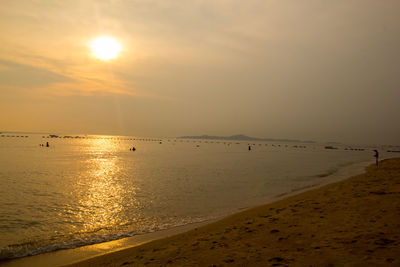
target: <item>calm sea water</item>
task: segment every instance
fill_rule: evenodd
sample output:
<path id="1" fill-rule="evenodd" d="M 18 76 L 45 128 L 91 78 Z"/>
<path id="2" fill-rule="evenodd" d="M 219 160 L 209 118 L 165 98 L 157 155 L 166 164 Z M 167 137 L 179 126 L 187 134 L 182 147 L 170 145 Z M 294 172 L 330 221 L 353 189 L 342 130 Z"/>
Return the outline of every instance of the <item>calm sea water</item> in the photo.
<path id="1" fill-rule="evenodd" d="M 140 139 L 133 137 L 101 136 L 88 136 L 84 139 L 48 138 L 32 134 L 27 137 L 0 137 L 0 259 L 26 256 L 50 251 L 102 242 L 215 218 L 268 201 L 279 195 L 324 182 L 343 167 L 373 159 L 371 149 L 364 151 L 347 151 L 342 145 L 336 150 L 326 150 L 321 144 L 267 143 L 255 143 L 252 150 L 248 151 L 248 142 L 235 142 L 164 139 Z M 51 147 L 38 146 L 48 141 Z M 137 151 L 129 150 L 134 145 Z"/>

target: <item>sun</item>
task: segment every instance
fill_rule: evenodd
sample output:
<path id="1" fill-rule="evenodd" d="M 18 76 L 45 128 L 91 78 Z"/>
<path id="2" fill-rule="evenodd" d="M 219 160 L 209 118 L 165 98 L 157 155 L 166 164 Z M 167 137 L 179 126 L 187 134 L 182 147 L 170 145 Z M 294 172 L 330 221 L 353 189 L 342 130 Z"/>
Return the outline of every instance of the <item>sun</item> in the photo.
<path id="1" fill-rule="evenodd" d="M 91 42 L 90 46 L 93 56 L 97 58 L 105 61 L 113 59 L 117 57 L 122 48 L 121 46 L 115 38 L 108 36 L 101 36 L 96 38 Z"/>

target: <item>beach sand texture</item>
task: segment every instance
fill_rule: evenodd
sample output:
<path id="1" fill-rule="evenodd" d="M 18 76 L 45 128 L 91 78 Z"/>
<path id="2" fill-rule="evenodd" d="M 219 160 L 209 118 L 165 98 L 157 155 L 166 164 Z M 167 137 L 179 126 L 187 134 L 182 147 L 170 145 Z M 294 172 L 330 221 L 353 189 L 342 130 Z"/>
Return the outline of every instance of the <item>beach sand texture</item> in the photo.
<path id="1" fill-rule="evenodd" d="M 215 266 L 334 266 L 389 265 L 400 266 L 400 159 L 389 159 L 381 162 L 379 167 L 372 165 L 367 168 L 367 172 L 340 182 L 302 193 L 277 202 L 242 212 L 206 226 L 195 229 L 185 233 L 152 242 L 139 246 L 104 255 L 77 263 L 71 266 Z"/>

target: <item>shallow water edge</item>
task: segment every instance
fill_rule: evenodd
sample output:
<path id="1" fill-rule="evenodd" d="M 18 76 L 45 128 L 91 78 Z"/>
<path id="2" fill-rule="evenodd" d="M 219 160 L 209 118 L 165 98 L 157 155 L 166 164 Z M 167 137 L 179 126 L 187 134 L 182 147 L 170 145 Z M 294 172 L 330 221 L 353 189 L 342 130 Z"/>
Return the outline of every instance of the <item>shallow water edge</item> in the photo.
<path id="1" fill-rule="evenodd" d="M 265 199 L 253 206 L 246 207 L 217 218 L 196 223 L 192 223 L 150 233 L 140 234 L 134 236 L 106 242 L 70 249 L 60 250 L 26 257 L 8 260 L 0 263 L 1 266 L 13 267 L 20 266 L 60 266 L 72 264 L 78 262 L 102 255 L 126 249 L 144 244 L 155 240 L 164 238 L 186 232 L 222 219 L 230 215 L 249 209 L 268 204 L 311 190 L 319 188 L 325 185 L 341 181 L 365 172 L 366 167 L 373 163 L 373 161 L 366 161 L 352 164 L 341 168 L 337 171 L 328 176 L 324 177 L 320 182 L 304 188 L 299 188 L 286 193 L 277 195 L 271 198 Z"/>

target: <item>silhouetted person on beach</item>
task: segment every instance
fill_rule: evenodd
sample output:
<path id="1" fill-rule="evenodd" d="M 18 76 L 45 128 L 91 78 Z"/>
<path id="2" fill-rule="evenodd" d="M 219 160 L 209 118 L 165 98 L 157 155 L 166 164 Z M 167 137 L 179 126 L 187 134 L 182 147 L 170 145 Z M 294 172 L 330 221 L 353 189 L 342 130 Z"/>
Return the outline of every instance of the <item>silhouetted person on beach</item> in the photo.
<path id="1" fill-rule="evenodd" d="M 376 159 L 376 166 L 378 166 L 379 156 L 379 152 L 376 150 L 374 150 L 375 154 L 374 152 L 374 156 Z"/>
<path id="2" fill-rule="evenodd" d="M 248 150 L 251 151 L 251 146 L 248 146 Z"/>
<path id="3" fill-rule="evenodd" d="M 46 147 L 49 147 L 49 143 L 47 141 L 46 143 Z"/>

